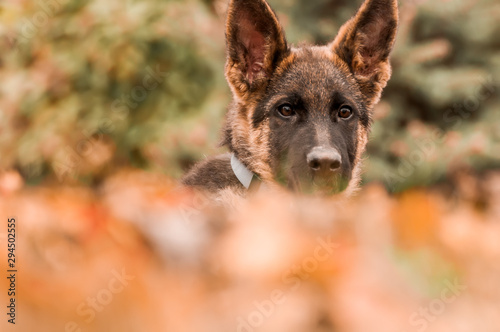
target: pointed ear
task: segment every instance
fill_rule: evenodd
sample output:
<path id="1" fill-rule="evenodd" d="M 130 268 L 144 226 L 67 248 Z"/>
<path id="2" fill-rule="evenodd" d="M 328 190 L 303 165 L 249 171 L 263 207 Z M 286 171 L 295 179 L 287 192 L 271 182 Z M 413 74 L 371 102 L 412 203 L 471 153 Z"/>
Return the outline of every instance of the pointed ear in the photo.
<path id="1" fill-rule="evenodd" d="M 391 74 L 391 70 L 389 62 L 389 55 L 393 47 L 397 29 L 398 17 L 397 0 L 366 0 L 355 16 L 342 26 L 336 38 L 331 45 L 332 50 L 346 63 L 361 87 L 361 91 L 368 98 L 369 104 L 373 105 L 379 100 L 382 90 L 386 86 Z"/>
<path id="2" fill-rule="evenodd" d="M 280 59 L 284 56 L 287 50 L 287 45 L 283 30 L 275 14 L 265 0 L 231 0 L 229 6 L 226 27 L 226 46 L 227 50 L 226 77 L 234 93 L 242 97 L 249 91 L 253 90 L 270 77 Z"/>

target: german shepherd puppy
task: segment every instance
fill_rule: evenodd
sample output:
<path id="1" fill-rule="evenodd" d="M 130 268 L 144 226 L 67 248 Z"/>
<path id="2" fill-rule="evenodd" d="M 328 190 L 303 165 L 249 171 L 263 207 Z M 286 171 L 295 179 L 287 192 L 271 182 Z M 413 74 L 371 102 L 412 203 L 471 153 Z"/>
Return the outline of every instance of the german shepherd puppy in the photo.
<path id="1" fill-rule="evenodd" d="M 210 158 L 197 164 L 183 179 L 183 184 L 215 193 L 228 189 L 242 193 L 262 183 L 270 185 L 281 183 L 296 191 L 319 191 L 323 193 L 352 193 L 357 187 L 360 180 L 360 165 L 370 129 L 372 111 L 391 75 L 389 55 L 394 43 L 398 19 L 397 0 L 366 0 L 353 18 L 343 25 L 334 40 L 326 46 L 309 46 L 293 47 L 287 43 L 283 30 L 274 12 L 265 0 L 231 0 L 228 9 L 226 28 L 226 43 L 227 55 L 225 73 L 234 98 L 226 115 L 222 144 L 229 148 L 231 153 Z"/>

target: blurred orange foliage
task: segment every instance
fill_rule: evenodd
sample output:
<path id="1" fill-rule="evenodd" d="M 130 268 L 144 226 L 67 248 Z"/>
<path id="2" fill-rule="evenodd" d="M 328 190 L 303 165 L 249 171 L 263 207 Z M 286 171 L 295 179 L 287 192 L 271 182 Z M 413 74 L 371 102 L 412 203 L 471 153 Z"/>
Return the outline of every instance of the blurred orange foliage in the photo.
<path id="1" fill-rule="evenodd" d="M 500 257 L 499 225 L 500 173 L 491 172 L 482 181 L 464 173 L 457 177 L 458 189 L 451 194 L 443 188 L 413 190 L 391 197 L 381 185 L 369 185 L 355 198 L 349 201 L 294 196 L 288 193 L 261 193 L 227 207 L 216 205 L 201 194 L 178 188 L 173 181 L 160 175 L 138 171 L 124 171 L 107 180 L 99 189 L 74 186 L 25 188 L 15 172 L 5 173 L 0 180 L 0 221 L 15 216 L 17 225 L 18 288 L 17 303 L 18 314 L 15 329 L 2 318 L 1 331 L 329 331 L 499 331 L 500 319 L 496 313 L 500 305 L 499 270 L 496 263 Z M 6 227 L 0 227 L 1 248 L 6 248 Z M 1 277 L 0 289 L 7 290 L 9 280 Z M 6 291 L 1 291 L 0 302 L 7 303 Z M 7 270 L 6 259 L 1 259 L 0 270 Z M 472 182 L 476 190 L 466 193 Z"/>

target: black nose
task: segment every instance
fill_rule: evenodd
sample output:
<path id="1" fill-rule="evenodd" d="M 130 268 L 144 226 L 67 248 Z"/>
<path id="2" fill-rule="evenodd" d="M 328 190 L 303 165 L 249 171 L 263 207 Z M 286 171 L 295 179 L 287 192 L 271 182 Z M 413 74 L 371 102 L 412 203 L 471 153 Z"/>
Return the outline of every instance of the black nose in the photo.
<path id="1" fill-rule="evenodd" d="M 307 157 L 307 162 L 310 168 L 315 172 L 326 174 L 339 170 L 341 163 L 341 156 L 337 150 L 333 148 L 314 147 Z"/>

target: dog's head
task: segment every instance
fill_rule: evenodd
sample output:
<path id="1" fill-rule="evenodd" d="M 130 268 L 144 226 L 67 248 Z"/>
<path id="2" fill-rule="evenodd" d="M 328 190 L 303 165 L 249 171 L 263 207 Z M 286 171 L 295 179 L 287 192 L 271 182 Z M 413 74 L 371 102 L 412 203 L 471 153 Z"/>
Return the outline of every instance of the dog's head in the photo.
<path id="1" fill-rule="evenodd" d="M 336 38 L 327 46 L 306 46 L 295 48 L 288 45 L 282 28 L 275 14 L 265 0 L 231 0 L 229 4 L 226 31 L 227 52 L 226 77 L 233 94 L 233 102 L 227 114 L 223 143 L 229 146 L 239 159 L 264 180 L 285 182 L 289 187 L 300 190 L 319 189 L 334 192 L 355 188 L 359 180 L 360 159 L 366 144 L 369 131 L 371 114 L 391 74 L 389 55 L 394 42 L 398 19 L 397 0 L 366 0 L 355 16 L 342 26 Z"/>

